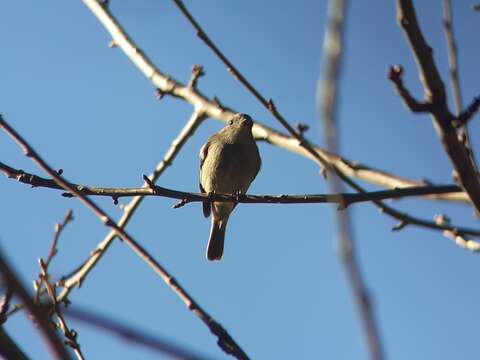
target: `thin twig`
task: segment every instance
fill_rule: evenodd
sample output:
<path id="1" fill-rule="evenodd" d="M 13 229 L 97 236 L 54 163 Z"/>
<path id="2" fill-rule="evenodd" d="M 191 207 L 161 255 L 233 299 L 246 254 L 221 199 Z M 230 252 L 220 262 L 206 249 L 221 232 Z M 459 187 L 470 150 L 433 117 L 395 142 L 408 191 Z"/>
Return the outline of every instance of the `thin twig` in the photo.
<path id="1" fill-rule="evenodd" d="M 56 359 L 70 360 L 71 358 L 56 333 L 48 317 L 41 308 L 36 305 L 16 274 L 11 265 L 8 263 L 1 250 L 0 251 L 0 271 L 7 286 L 19 297 L 21 302 L 24 303 L 28 310 L 35 319 L 37 323 L 40 332 L 49 346 L 50 351 Z"/>
<path id="2" fill-rule="evenodd" d="M 460 132 L 460 138 L 463 143 L 468 144 L 467 142 L 468 138 L 464 134 L 469 121 L 472 119 L 475 114 L 477 114 L 480 108 L 480 96 L 473 99 L 468 107 L 457 116 L 455 120 L 455 125 L 459 127 L 459 131 L 464 131 L 464 133 Z M 474 161 L 472 149 L 470 148 L 467 149 L 471 152 L 472 161 Z"/>
<path id="3" fill-rule="evenodd" d="M 451 0 L 443 0 L 443 9 L 444 29 L 447 45 L 447 51 L 450 70 L 450 80 L 457 119 L 460 126 L 458 130 L 459 136 L 463 141 L 476 172 L 478 173 L 478 169 L 476 165 L 475 155 L 472 149 L 467 121 L 472 118 L 474 113 L 478 111 L 478 104 L 476 110 L 471 106 L 465 111 L 463 111 L 462 96 L 458 71 L 458 52 L 453 29 L 453 21 Z M 480 100 L 480 96 L 476 99 Z M 471 109 L 472 111 L 467 111 Z"/>
<path id="4" fill-rule="evenodd" d="M 432 104 L 425 102 L 421 102 L 416 99 L 412 96 L 408 90 L 404 85 L 402 76 L 404 71 L 402 66 L 398 65 L 390 67 L 388 76 L 390 80 L 395 86 L 395 88 L 400 98 L 401 98 L 408 110 L 415 113 L 421 113 L 430 112 L 432 109 Z"/>
<path id="5" fill-rule="evenodd" d="M 77 338 L 78 335 L 76 331 L 72 329 L 70 329 L 65 320 L 59 304 L 56 299 L 56 294 L 54 286 L 50 282 L 50 276 L 46 265 L 40 258 L 40 262 L 41 272 L 39 276 L 41 281 L 41 285 L 44 286 L 51 301 L 53 310 L 58 321 L 57 325 L 64 335 L 65 339 L 65 344 L 71 348 L 79 360 L 83 360 L 85 359 L 79 345 Z M 39 292 L 41 288 L 37 288 L 37 292 Z"/>
<path id="6" fill-rule="evenodd" d="M 70 186 L 68 182 L 48 165 L 22 137 L 0 116 L 0 126 L 23 150 L 27 157 L 28 157 L 66 190 L 75 194 L 83 204 L 95 214 L 105 226 L 109 227 L 119 237 L 160 276 L 163 280 L 180 299 L 184 302 L 188 309 L 202 321 L 218 339 L 217 343 L 222 350 L 240 359 L 249 359 L 243 351 L 230 336 L 227 331 L 206 312 L 165 268 L 159 263 L 135 240 L 124 230 L 97 205 L 90 199 L 79 192 L 74 188 Z"/>
<path id="7" fill-rule="evenodd" d="M 69 210 L 61 223 L 56 223 L 55 227 L 54 236 L 46 260 L 39 258 L 40 272 L 38 278 L 35 282 L 36 293 L 35 294 L 35 301 L 38 305 L 42 291 L 45 289 L 48 295 L 52 305 L 53 312 L 58 321 L 57 326 L 61 331 L 65 338 L 65 344 L 71 348 L 79 360 L 83 360 L 85 359 L 77 339 L 78 335 L 76 331 L 72 329 L 70 329 L 65 320 L 58 302 L 56 298 L 56 289 L 50 282 L 49 266 L 58 251 L 57 247 L 60 236 L 67 224 L 73 220 L 73 214 L 72 210 Z"/>
<path id="8" fill-rule="evenodd" d="M 169 341 L 155 337 L 139 329 L 136 329 L 129 325 L 120 322 L 111 318 L 107 318 L 102 314 L 70 307 L 63 310 L 66 316 L 72 318 L 116 335 L 124 341 L 139 345 L 177 359 L 190 359 L 201 360 L 206 358 L 198 355 L 191 351 L 177 345 L 175 345 Z"/>
<path id="9" fill-rule="evenodd" d="M 318 102 L 323 120 L 325 138 L 328 150 L 334 152 L 338 152 L 337 138 L 339 129 L 336 125 L 336 110 L 338 93 L 340 69 L 342 57 L 344 20 L 346 9 L 346 0 L 331 0 L 328 4 L 328 19 L 325 33 L 324 46 L 324 62 L 323 79 L 318 81 Z M 337 238 L 341 257 L 349 282 L 361 319 L 365 337 L 372 360 L 383 360 L 383 352 L 377 322 L 375 318 L 371 300 L 357 258 L 353 233 L 348 211 L 336 212 Z M 342 192 L 342 184 L 338 176 L 329 176 L 328 181 L 333 192 L 338 193 Z"/>
<path id="10" fill-rule="evenodd" d="M 60 236 L 67 224 L 73 220 L 73 211 L 69 210 L 65 216 L 62 222 L 60 223 L 55 224 L 55 226 L 54 237 L 46 259 L 44 262 L 47 269 L 54 256 L 56 255 L 58 251 L 57 246 Z"/>

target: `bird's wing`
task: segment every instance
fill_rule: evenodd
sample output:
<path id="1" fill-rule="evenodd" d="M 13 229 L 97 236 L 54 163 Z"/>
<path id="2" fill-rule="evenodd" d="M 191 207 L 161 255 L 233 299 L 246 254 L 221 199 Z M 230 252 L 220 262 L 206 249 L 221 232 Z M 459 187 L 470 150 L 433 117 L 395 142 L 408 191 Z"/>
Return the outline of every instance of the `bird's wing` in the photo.
<path id="1" fill-rule="evenodd" d="M 201 175 L 202 167 L 208 152 L 208 148 L 209 142 L 208 142 L 204 144 L 200 150 L 200 179 L 199 184 L 200 192 L 202 193 L 206 193 L 201 183 Z M 204 201 L 202 204 L 203 213 L 205 217 L 209 217 L 211 212 L 211 203 L 208 201 Z"/>

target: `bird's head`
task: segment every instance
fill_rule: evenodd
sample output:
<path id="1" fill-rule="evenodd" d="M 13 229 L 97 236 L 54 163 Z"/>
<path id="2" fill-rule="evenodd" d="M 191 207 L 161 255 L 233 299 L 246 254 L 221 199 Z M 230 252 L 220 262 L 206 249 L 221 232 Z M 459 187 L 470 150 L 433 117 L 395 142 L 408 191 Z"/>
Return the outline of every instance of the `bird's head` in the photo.
<path id="1" fill-rule="evenodd" d="M 230 127 L 231 126 L 248 127 L 248 129 L 251 129 L 253 125 L 253 121 L 251 117 L 249 115 L 241 113 L 236 113 L 232 118 L 229 123 Z"/>

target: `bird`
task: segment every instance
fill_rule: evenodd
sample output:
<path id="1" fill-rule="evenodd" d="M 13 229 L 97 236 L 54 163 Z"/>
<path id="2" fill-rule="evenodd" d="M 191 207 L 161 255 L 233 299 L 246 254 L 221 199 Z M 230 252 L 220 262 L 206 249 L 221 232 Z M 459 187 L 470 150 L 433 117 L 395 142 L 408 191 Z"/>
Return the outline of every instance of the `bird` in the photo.
<path id="1" fill-rule="evenodd" d="M 228 125 L 210 137 L 200 150 L 200 171 L 199 178 L 200 192 L 206 194 L 244 194 L 259 172 L 261 165 L 261 160 L 258 148 L 252 134 L 253 120 L 249 115 L 237 112 L 231 119 Z M 207 259 L 211 261 L 220 261 L 223 257 L 225 233 L 228 220 L 237 203 L 211 201 L 202 202 L 204 216 L 208 218 L 211 214 L 211 228 L 206 253 Z"/>

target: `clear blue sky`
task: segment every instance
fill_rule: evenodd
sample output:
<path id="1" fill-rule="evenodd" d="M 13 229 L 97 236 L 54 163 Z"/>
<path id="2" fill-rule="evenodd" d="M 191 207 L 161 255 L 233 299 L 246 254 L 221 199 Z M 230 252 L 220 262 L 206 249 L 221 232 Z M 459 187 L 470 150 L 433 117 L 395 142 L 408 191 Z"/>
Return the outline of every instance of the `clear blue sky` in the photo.
<path id="1" fill-rule="evenodd" d="M 232 216 L 227 233 L 225 255 L 222 263 L 210 263 L 204 258 L 210 223 L 203 217 L 198 203 L 172 210 L 173 199 L 151 198 L 145 201 L 127 230 L 152 253 L 229 332 L 253 359 L 368 359 L 358 318 L 336 251 L 332 209 L 324 205 L 239 205 Z M 24 1 L 3 2 L 0 6 L 0 80 L 1 113 L 56 168 L 62 168 L 67 180 L 90 185 L 116 187 L 138 186 L 165 153 L 191 112 L 191 106 L 172 98 L 156 101 L 153 88 L 119 49 L 108 49 L 109 35 L 80 1 Z M 411 227 L 392 233 L 393 222 L 367 203 L 352 207 L 354 230 L 362 270 L 371 292 L 384 346 L 389 359 L 478 359 L 479 258 L 434 232 Z M 343 156 L 407 177 L 443 183 L 451 182 L 451 168 L 428 117 L 407 113 L 385 75 L 388 65 L 400 63 L 406 68 L 405 82 L 416 97 L 423 97 L 415 65 L 403 35 L 396 23 L 394 1 L 369 1 L 369 5 L 351 0 L 348 12 L 339 115 Z M 326 1 L 250 1 L 187 1 L 187 6 L 223 50 L 266 97 L 272 97 L 288 121 L 310 124 L 309 138 L 320 145 L 323 139 L 314 101 L 319 72 L 326 11 Z M 207 329 L 142 261 L 123 244 L 116 242 L 82 287 L 71 294 L 72 303 L 120 319 L 213 359 L 226 358 Z M 1 176 L 0 245 L 28 285 L 38 274 L 37 258 L 48 254 L 54 223 L 61 220 L 68 209 L 74 209 L 75 220 L 62 235 L 59 253 L 52 266 L 53 276 L 60 277 L 78 265 L 107 233 L 96 217 L 75 200 L 62 198 L 58 191 L 31 188 Z M 203 64 L 207 74 L 198 84 L 202 92 L 279 130 L 279 125 L 229 74 L 205 46 L 170 1 L 111 1 L 112 11 L 131 36 L 162 71 L 185 83 L 193 64 Z M 264 166 L 249 192 L 259 194 L 295 194 L 327 192 L 326 185 L 313 162 L 266 144 L 259 144 Z M 478 76 L 480 13 L 472 11 L 470 1 L 454 1 L 454 20 L 459 49 L 460 75 L 465 104 L 480 92 Z M 197 191 L 199 147 L 223 124 L 209 119 L 196 133 L 158 183 L 164 186 L 187 191 Z M 152 359 L 158 356 L 71 320 L 87 359 Z M 448 67 L 441 15 L 441 1 L 417 3 L 417 15 L 447 86 Z M 393 205 L 430 220 L 436 213 L 446 213 L 458 224 L 478 226 L 469 207 L 403 199 Z M 24 314 L 12 317 L 5 327 L 36 360 L 49 358 L 44 345 Z M 5 135 L 0 134 L 0 161 L 37 174 L 42 174 Z M 113 218 L 120 218 L 121 208 L 107 199 L 95 199 Z M 475 141 L 479 130 L 476 118 L 471 129 Z"/>

